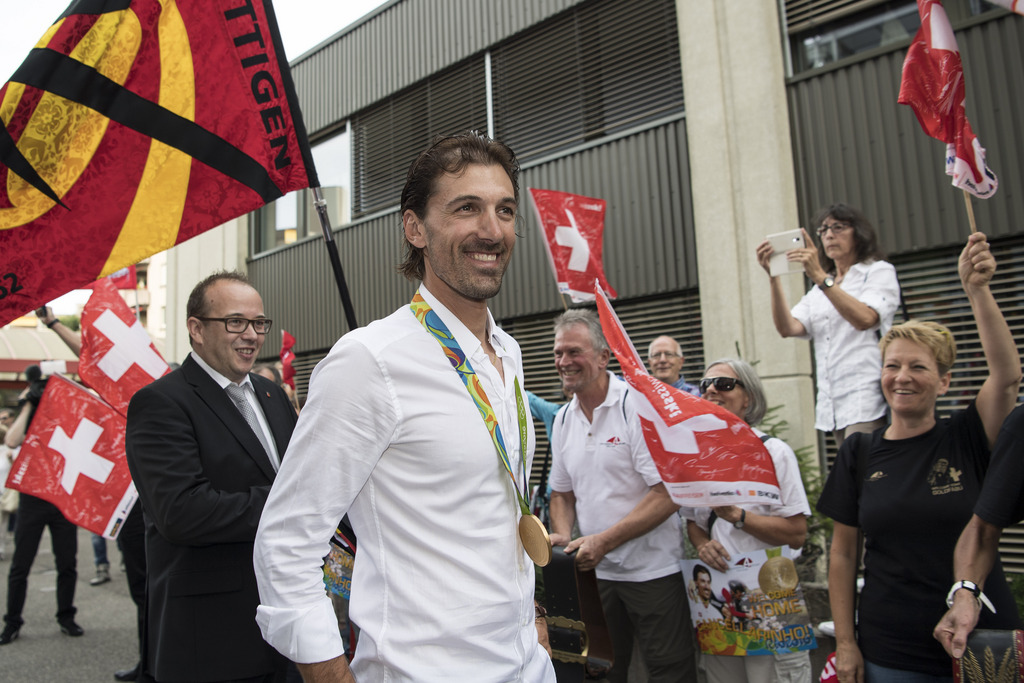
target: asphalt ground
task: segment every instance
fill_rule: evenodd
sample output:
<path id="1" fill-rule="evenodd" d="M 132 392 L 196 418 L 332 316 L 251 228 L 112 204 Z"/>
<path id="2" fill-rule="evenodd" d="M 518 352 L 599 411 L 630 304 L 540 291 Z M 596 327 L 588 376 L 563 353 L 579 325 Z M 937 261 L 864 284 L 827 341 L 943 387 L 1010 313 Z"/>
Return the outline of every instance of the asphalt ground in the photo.
<path id="1" fill-rule="evenodd" d="M 111 683 L 114 672 L 134 666 L 138 659 L 135 606 L 129 595 L 126 578 L 120 568 L 121 557 L 115 541 L 107 541 L 107 552 L 111 565 L 111 582 L 98 586 L 91 586 L 88 581 L 96 575 L 90 533 L 79 528 L 77 562 L 78 574 L 75 603 L 78 610 L 75 620 L 86 632 L 80 637 L 69 637 L 60 632 L 56 619 L 56 573 L 49 534 L 45 532 L 30 573 L 27 598 L 23 613 L 24 621 L 18 639 L 0 648 L 0 683 Z M 0 607 L 6 612 L 7 582 L 13 545 L 12 533 L 5 549 L 5 559 L 0 564 Z"/>

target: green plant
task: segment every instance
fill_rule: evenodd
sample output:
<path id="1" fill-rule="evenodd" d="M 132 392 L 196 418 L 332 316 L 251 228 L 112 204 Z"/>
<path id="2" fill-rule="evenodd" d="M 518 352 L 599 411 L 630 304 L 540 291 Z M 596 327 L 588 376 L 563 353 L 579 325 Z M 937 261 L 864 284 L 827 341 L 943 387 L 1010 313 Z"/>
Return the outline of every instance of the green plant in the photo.
<path id="1" fill-rule="evenodd" d="M 818 558 L 824 553 L 833 529 L 832 519 L 818 513 L 814 505 L 820 496 L 824 483 L 818 464 L 815 447 L 808 445 L 794 450 L 798 463 L 805 492 L 811 507 L 812 514 L 807 521 L 807 536 L 801 557 L 797 563 L 804 580 L 814 580 L 816 572 L 814 567 Z M 783 434 L 788 428 L 788 422 L 779 416 L 782 405 L 776 405 L 768 408 L 765 416 L 759 426 L 764 432 L 781 439 Z"/>
<path id="2" fill-rule="evenodd" d="M 1010 590 L 1015 600 L 1018 609 L 1018 613 L 1024 614 L 1024 574 L 1018 573 L 1007 573 L 1006 575 Z"/>

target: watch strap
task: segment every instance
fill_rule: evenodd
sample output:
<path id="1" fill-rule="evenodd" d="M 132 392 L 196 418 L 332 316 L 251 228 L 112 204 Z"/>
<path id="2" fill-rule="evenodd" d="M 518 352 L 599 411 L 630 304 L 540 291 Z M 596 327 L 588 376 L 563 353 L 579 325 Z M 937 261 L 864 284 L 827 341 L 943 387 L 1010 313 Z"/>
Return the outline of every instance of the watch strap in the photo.
<path id="1" fill-rule="evenodd" d="M 957 591 L 962 589 L 967 590 L 973 595 L 980 605 L 985 605 L 993 614 L 997 611 L 988 597 L 984 594 L 979 586 L 975 582 L 968 580 L 959 580 L 953 584 L 947 596 L 946 601 L 948 607 L 953 607 L 954 596 Z"/>
<path id="2" fill-rule="evenodd" d="M 744 528 L 746 516 L 745 509 L 741 508 L 741 514 L 740 519 L 733 524 L 735 528 L 740 529 Z"/>

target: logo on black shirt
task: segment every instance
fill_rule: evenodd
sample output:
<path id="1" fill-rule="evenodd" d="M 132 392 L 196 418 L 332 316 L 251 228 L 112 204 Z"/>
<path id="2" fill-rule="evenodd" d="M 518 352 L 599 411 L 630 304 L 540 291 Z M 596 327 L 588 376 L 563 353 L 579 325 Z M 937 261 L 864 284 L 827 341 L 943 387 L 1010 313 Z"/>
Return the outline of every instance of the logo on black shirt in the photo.
<path id="1" fill-rule="evenodd" d="M 950 466 L 947 459 L 941 457 L 934 465 L 928 476 L 927 481 L 931 488 L 932 495 L 942 495 L 954 492 L 962 491 L 964 487 L 960 480 L 961 479 L 962 471 Z"/>

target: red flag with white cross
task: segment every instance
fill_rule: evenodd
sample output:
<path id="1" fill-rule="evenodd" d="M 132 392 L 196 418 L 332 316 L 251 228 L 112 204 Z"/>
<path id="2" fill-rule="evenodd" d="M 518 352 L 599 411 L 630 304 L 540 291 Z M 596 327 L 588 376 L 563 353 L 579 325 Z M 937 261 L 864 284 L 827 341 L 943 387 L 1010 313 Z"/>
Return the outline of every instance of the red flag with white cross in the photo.
<path id="1" fill-rule="evenodd" d="M 59 375 L 50 377 L 23 444 L 7 478 L 6 486 L 53 503 L 70 522 L 111 539 L 115 538 L 137 497 L 125 458 L 125 419 L 108 405 L 77 384 Z"/>
<path id="2" fill-rule="evenodd" d="M 110 280 L 105 278 L 94 285 L 93 293 L 83 309 L 82 320 L 82 344 L 79 366 L 79 373 L 84 383 L 95 391 L 120 414 L 126 416 L 130 400 L 136 391 L 170 371 L 169 366 L 156 349 L 144 327 L 135 317 Z"/>
<path id="3" fill-rule="evenodd" d="M 998 179 L 986 164 L 986 152 L 978 140 L 965 113 L 966 89 L 962 62 L 952 27 L 940 0 L 917 0 L 921 25 L 908 50 L 902 70 L 902 79 L 898 102 L 912 108 L 922 128 L 928 135 L 946 143 L 946 174 L 953 178 L 952 185 L 981 198 L 989 198 L 998 189 Z"/>
<path id="4" fill-rule="evenodd" d="M 759 438 L 743 420 L 722 407 L 661 382 L 649 374 L 610 303 L 595 282 L 594 291 L 603 332 L 622 369 L 622 376 L 635 392 L 637 409 L 646 445 L 670 496 L 676 504 L 688 507 L 722 506 L 743 503 L 781 504 L 779 485 L 772 458 Z"/>
<path id="5" fill-rule="evenodd" d="M 602 258 L 604 223 L 606 204 L 605 200 L 551 190 L 528 188 L 545 238 L 545 245 L 560 293 L 568 293 L 574 302 L 594 301 L 593 284 L 596 279 L 609 297 L 616 298 L 617 294 L 606 280 Z"/>

